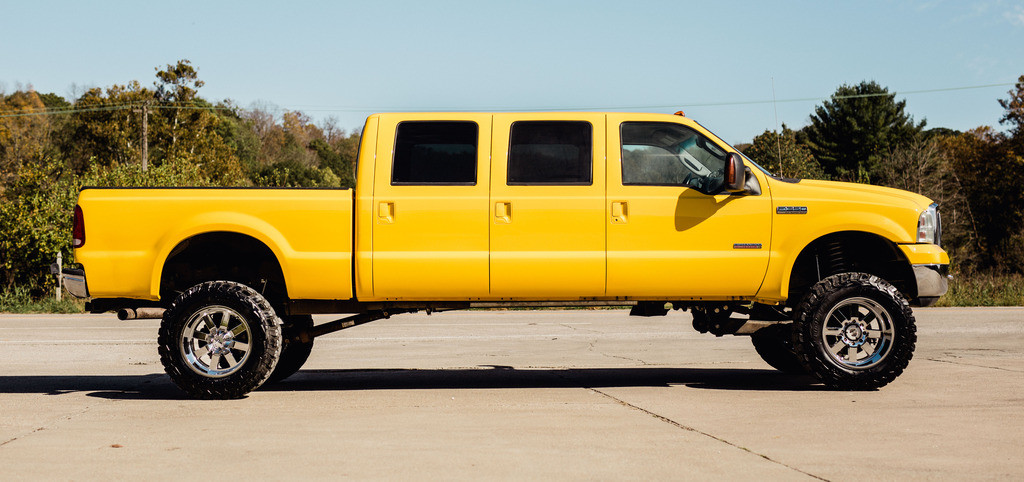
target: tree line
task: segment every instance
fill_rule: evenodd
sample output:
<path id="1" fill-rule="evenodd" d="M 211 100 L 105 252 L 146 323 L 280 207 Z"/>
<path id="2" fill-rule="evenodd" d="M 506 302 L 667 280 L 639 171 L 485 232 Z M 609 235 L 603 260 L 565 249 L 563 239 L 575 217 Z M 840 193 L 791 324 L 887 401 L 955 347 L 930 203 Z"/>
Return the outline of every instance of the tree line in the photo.
<path id="1" fill-rule="evenodd" d="M 781 131 L 768 130 L 754 138 L 751 144 L 740 146 L 744 153 L 768 169 L 784 177 L 832 180 L 869 183 L 916 192 L 932 198 L 939 204 L 943 230 L 942 245 L 950 254 L 956 272 L 969 276 L 975 273 L 1012 274 L 1024 272 L 1024 76 L 1021 76 L 1006 98 L 996 100 L 1005 112 L 998 122 L 1009 127 L 1005 134 L 989 126 L 981 126 L 963 132 L 941 127 L 926 129 L 926 121 L 915 122 L 906 110 L 906 101 L 897 101 L 894 94 L 873 81 L 840 86 L 830 99 L 815 107 L 807 126 L 795 131 L 783 125 Z"/>
<path id="2" fill-rule="evenodd" d="M 150 87 L 136 81 L 104 88 L 90 88 L 73 99 L 26 89 L 0 95 L 0 293 L 17 287 L 29 289 L 37 296 L 52 289 L 55 283 L 47 268 L 59 251 L 70 261 L 71 213 L 81 186 L 250 186 L 273 187 L 352 187 L 359 132 L 345 132 L 332 120 L 317 123 L 300 111 L 286 111 L 278 115 L 274 109 L 259 107 L 243 110 L 229 101 L 213 103 L 198 95 L 203 83 L 188 59 L 156 69 L 156 78 Z M 143 152 L 148 171 L 143 172 Z"/>
<path id="3" fill-rule="evenodd" d="M 55 285 L 47 269 L 58 251 L 71 260 L 71 212 L 81 186 L 221 186 L 352 187 L 359 135 L 339 128 L 333 120 L 316 123 L 305 113 L 260 107 L 243 109 L 227 100 L 214 103 L 198 95 L 204 84 L 188 59 L 156 69 L 155 79 L 149 87 L 138 81 L 102 88 L 89 88 L 72 99 L 24 88 L 0 96 L 0 293 L 19 287 L 39 296 Z M 939 201 L 943 217 L 945 246 L 960 271 L 1021 272 L 1024 258 L 1024 79 L 1022 75 L 1007 99 L 998 100 L 1006 112 L 999 121 L 1009 126 L 1007 134 L 986 126 L 962 132 L 941 128 L 926 129 L 924 121 L 915 123 L 903 102 L 874 81 L 842 86 L 810 114 L 810 124 L 799 130 L 765 131 L 750 144 L 739 146 L 746 154 L 780 176 L 874 183 L 918 192 Z"/>

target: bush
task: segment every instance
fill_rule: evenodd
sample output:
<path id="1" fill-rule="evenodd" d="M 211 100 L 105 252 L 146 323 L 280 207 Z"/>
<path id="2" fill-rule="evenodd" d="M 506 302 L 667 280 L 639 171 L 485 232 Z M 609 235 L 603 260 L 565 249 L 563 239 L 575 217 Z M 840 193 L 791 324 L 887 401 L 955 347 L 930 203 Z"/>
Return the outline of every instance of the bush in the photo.
<path id="1" fill-rule="evenodd" d="M 295 162 L 288 161 L 262 166 L 252 176 L 253 181 L 257 186 L 268 187 L 340 187 L 342 181 L 337 174 L 329 168 L 321 167 L 307 167 Z"/>
<path id="2" fill-rule="evenodd" d="M 115 187 L 210 186 L 212 182 L 201 172 L 201 167 L 186 161 L 168 161 L 145 172 L 136 164 L 116 164 L 106 168 L 93 161 L 88 170 L 80 177 L 71 174 L 60 161 L 47 158 L 36 162 L 26 164 L 0 196 L 3 202 L 0 206 L 0 291 L 25 290 L 33 297 L 43 297 L 52 293 L 56 285 L 55 277 L 49 274 L 49 266 L 60 252 L 67 265 L 74 261 L 71 247 L 73 212 L 81 186 Z"/>

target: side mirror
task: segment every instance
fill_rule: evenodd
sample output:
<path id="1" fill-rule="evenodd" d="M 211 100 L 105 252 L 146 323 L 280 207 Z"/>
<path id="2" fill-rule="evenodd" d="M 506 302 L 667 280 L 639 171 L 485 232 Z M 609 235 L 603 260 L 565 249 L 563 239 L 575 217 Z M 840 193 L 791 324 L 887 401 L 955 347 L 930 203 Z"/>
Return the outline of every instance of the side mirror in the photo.
<path id="1" fill-rule="evenodd" d="M 745 186 L 746 182 L 746 168 L 741 156 L 735 153 L 729 153 L 726 167 L 724 187 L 728 192 L 742 192 L 746 190 Z"/>

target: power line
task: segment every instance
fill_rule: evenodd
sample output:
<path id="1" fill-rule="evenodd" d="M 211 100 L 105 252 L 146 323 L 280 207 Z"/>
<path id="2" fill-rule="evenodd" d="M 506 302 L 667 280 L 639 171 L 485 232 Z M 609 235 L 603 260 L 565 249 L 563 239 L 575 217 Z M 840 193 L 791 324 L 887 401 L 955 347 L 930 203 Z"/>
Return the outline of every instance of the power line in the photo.
<path id="1" fill-rule="evenodd" d="M 450 112 L 493 111 L 503 112 L 512 111 L 529 111 L 544 112 L 567 111 L 601 111 L 670 109 L 682 106 L 688 107 L 712 107 L 805 102 L 812 102 L 828 100 L 865 98 L 959 91 L 1011 86 L 1018 85 L 1015 82 L 941 88 L 897 91 L 880 93 L 819 97 L 802 97 L 798 98 L 711 102 L 683 102 L 654 105 L 632 106 L 570 107 L 533 109 L 521 108 L 452 109 L 405 109 L 350 106 L 309 106 L 306 112 L 385 112 L 408 111 L 446 111 Z M 0 114 L 0 118 L 6 118 L 51 115 L 60 115 L 121 110 L 139 108 L 143 102 L 107 105 L 92 107 L 77 107 L 49 108 L 35 111 L 6 114 Z M 238 107 L 216 106 L 205 106 L 188 103 L 165 102 L 148 104 L 150 109 L 172 109 L 222 111 L 244 111 L 251 110 Z M 288 110 L 280 108 L 276 110 Z"/>

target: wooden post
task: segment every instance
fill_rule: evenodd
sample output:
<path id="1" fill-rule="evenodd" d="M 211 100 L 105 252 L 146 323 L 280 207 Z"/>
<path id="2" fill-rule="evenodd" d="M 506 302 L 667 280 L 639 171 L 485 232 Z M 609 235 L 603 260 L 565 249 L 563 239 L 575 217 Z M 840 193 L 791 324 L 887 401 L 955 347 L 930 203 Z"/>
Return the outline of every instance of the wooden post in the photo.
<path id="1" fill-rule="evenodd" d="M 57 266 L 57 274 L 58 285 L 56 291 L 56 299 L 58 302 L 62 300 L 62 253 L 58 251 L 56 260 Z"/>

